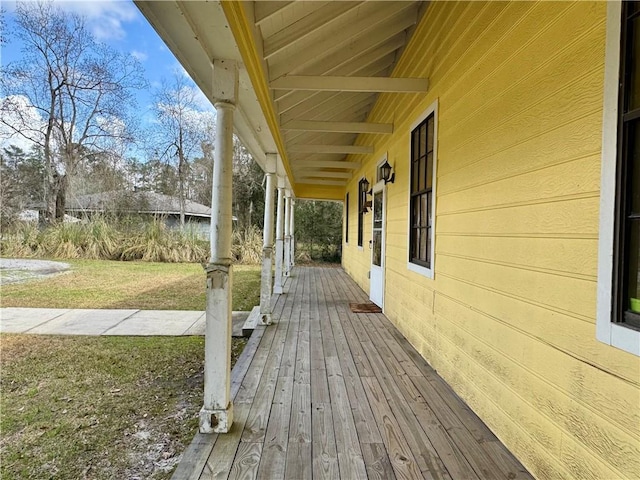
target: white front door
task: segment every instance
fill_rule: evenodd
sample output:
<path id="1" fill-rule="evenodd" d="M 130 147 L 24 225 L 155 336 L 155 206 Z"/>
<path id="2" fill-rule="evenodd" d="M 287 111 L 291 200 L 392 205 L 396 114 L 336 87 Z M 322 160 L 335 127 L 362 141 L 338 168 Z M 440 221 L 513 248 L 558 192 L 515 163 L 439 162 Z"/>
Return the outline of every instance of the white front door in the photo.
<path id="1" fill-rule="evenodd" d="M 370 243 L 371 250 L 370 289 L 370 300 L 374 303 L 382 308 L 384 303 L 384 269 L 385 247 L 385 190 L 384 185 L 379 185 L 373 189 L 372 212 L 372 239 Z"/>

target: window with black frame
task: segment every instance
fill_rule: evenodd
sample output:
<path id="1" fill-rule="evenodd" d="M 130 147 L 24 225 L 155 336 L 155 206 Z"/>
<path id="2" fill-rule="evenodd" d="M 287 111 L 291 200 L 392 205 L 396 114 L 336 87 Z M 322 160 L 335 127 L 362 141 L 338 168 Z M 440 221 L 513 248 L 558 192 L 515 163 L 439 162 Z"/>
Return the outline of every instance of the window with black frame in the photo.
<path id="1" fill-rule="evenodd" d="M 432 250 L 433 234 L 432 230 L 433 174 L 434 150 L 434 127 L 435 113 L 431 114 L 412 130 L 411 137 L 410 223 L 410 241 L 409 262 L 431 269 L 432 261 L 431 254 Z"/>
<path id="2" fill-rule="evenodd" d="M 345 243 L 348 244 L 349 242 L 349 193 L 346 193 L 345 202 Z"/>
<path id="3" fill-rule="evenodd" d="M 616 223 L 614 255 L 615 259 L 613 284 L 614 288 L 613 321 L 640 329 L 640 164 L 640 2 L 623 2 L 621 33 L 620 80 L 619 103 L 617 172 L 616 183 Z"/>
<path id="4" fill-rule="evenodd" d="M 358 230 L 357 234 L 358 238 L 358 246 L 361 247 L 363 246 L 363 231 L 364 213 L 366 202 L 366 194 L 368 183 L 364 178 L 359 181 L 358 187 Z"/>

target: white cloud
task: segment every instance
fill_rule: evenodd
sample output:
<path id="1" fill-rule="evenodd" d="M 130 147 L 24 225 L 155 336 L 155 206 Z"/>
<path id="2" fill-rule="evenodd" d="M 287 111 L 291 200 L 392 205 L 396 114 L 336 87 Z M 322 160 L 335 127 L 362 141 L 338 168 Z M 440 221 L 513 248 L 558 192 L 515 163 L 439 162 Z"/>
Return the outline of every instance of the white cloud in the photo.
<path id="1" fill-rule="evenodd" d="M 63 10 L 77 13 L 86 17 L 88 25 L 92 32 L 98 40 L 121 40 L 127 35 L 122 24 L 136 20 L 138 14 L 136 8 L 132 3 L 122 0 L 78 0 L 74 1 L 64 0 L 56 0 L 56 5 L 60 6 Z"/>
<path id="2" fill-rule="evenodd" d="M 34 144 L 34 139 L 41 142 L 45 124 L 37 109 L 32 106 L 27 97 L 19 95 L 0 98 L 0 104 L 2 107 L 3 122 L 4 120 L 15 128 L 11 128 L 0 121 L 0 149 L 14 145 L 27 152 Z M 25 134 L 16 133 L 16 129 Z"/>
<path id="3" fill-rule="evenodd" d="M 136 50 L 132 50 L 131 53 L 131 55 L 139 61 L 142 62 L 146 61 L 148 58 L 148 54 L 145 54 L 147 53 Z"/>

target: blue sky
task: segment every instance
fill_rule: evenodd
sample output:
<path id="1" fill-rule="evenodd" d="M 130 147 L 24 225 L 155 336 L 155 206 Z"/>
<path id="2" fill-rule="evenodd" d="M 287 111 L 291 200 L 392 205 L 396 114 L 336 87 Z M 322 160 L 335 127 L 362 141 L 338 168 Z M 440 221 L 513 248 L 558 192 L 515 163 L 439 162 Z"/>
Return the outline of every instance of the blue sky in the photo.
<path id="1" fill-rule="evenodd" d="M 150 85 L 149 89 L 137 92 L 138 108 L 138 115 L 141 122 L 146 125 L 152 119 L 151 110 L 154 89 L 158 88 L 163 78 L 170 80 L 176 71 L 186 76 L 186 72 L 181 67 L 178 62 L 131 0 L 111 0 L 105 1 L 95 0 L 59 1 L 55 0 L 55 4 L 66 10 L 78 13 L 86 17 L 87 24 L 97 40 L 101 41 L 118 50 L 132 54 L 139 60 L 144 69 L 144 74 Z M 3 36 L 9 41 L 1 47 L 0 60 L 3 65 L 20 60 L 22 46 L 11 33 L 14 28 L 13 18 L 16 2 L 3 0 L 1 5 L 5 11 L 5 16 L 7 31 Z M 200 108 L 208 110 L 214 109 L 202 94 L 199 100 Z"/>

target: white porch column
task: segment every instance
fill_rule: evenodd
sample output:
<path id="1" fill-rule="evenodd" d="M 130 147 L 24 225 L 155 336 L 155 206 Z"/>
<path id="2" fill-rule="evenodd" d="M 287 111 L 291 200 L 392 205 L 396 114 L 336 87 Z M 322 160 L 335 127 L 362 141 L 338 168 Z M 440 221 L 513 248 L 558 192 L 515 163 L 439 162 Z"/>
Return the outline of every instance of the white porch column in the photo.
<path id="1" fill-rule="evenodd" d="M 292 267 L 295 266 L 295 229 L 294 231 L 295 223 L 295 199 L 292 199 L 291 211 L 290 218 L 290 238 L 291 236 L 290 245 L 290 262 Z"/>
<path id="2" fill-rule="evenodd" d="M 276 230 L 276 245 L 275 268 L 274 293 L 279 294 L 283 293 L 283 270 L 284 240 L 283 236 L 284 226 L 284 179 L 278 177 L 278 198 L 277 207 Z"/>
<path id="3" fill-rule="evenodd" d="M 271 324 L 272 269 L 273 234 L 274 224 L 274 197 L 275 187 L 276 154 L 267 153 L 267 157 L 265 203 L 264 218 L 263 241 L 263 256 L 261 278 L 261 290 L 260 303 L 261 323 L 267 325 Z"/>
<path id="4" fill-rule="evenodd" d="M 284 274 L 286 278 L 290 275 L 291 263 L 290 264 L 291 253 L 290 246 L 291 242 L 290 229 L 291 225 L 290 221 L 291 213 L 291 192 L 287 189 L 285 198 L 284 233 Z"/>
<path id="5" fill-rule="evenodd" d="M 233 117 L 238 85 L 238 69 L 235 61 L 221 60 L 213 60 L 213 80 L 216 114 L 215 138 L 210 239 L 211 248 L 209 264 L 205 268 L 207 277 L 206 288 L 205 364 L 204 373 L 204 403 L 200 413 L 200 433 L 229 432 L 233 419 L 233 409 L 230 393 L 232 315 L 232 257 L 231 253 L 232 233 L 232 174 L 233 152 Z"/>

